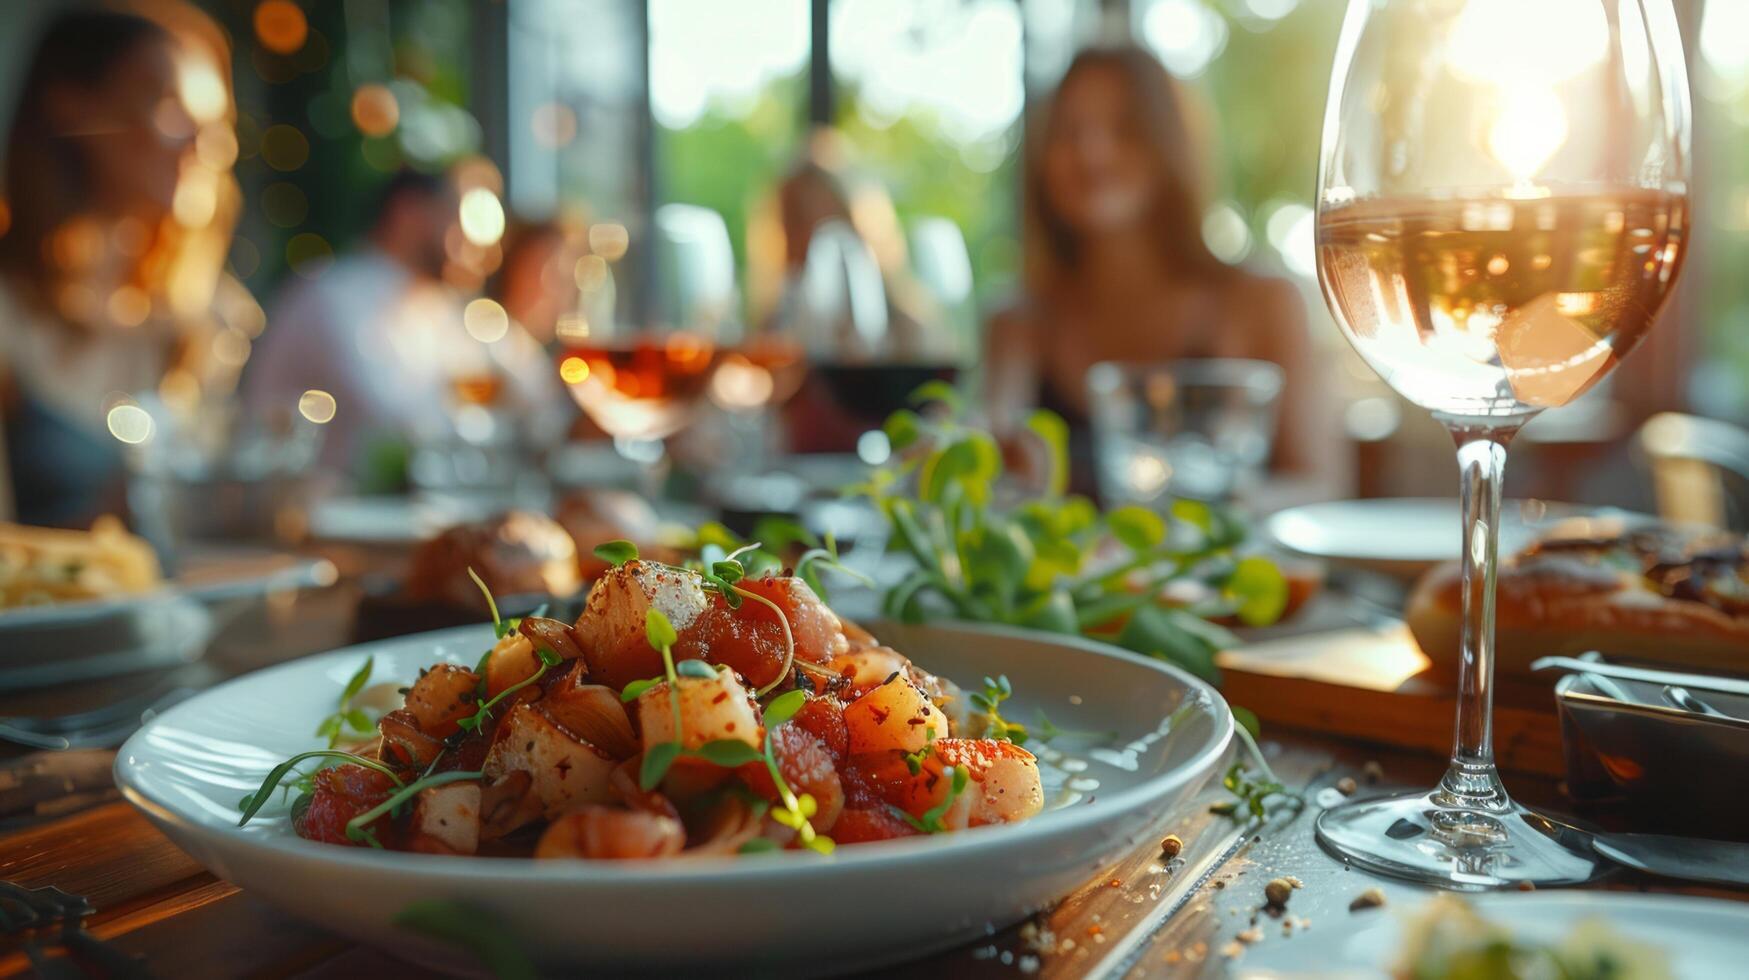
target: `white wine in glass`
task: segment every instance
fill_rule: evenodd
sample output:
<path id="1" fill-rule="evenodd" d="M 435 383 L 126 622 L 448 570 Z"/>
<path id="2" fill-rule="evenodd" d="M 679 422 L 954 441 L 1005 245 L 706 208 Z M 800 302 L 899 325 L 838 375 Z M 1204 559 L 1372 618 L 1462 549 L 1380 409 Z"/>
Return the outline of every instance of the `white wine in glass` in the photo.
<path id="1" fill-rule="evenodd" d="M 1581 882 L 1597 875 L 1599 865 L 1581 836 L 1514 803 L 1497 776 L 1491 738 L 1495 569 L 1503 466 L 1511 437 L 1541 410 L 1567 404 L 1601 380 L 1650 331 L 1683 263 L 1689 224 L 1690 106 L 1681 36 L 1670 0 L 1350 0 L 1336 61 L 1323 134 L 1317 228 L 1319 278 L 1336 319 L 1358 352 L 1397 392 L 1431 412 L 1455 437 L 1462 480 L 1463 635 L 1455 745 L 1448 773 L 1432 791 L 1354 802 L 1328 810 L 1317 821 L 1319 840 L 1348 861 L 1387 874 L 1459 889 Z"/>

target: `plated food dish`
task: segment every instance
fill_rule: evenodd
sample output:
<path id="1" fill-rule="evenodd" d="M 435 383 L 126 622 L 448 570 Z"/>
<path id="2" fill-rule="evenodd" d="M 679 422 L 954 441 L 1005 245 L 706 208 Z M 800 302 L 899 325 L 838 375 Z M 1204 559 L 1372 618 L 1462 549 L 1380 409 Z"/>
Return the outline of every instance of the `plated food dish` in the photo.
<path id="1" fill-rule="evenodd" d="M 1570 980 L 1658 980 L 1673 977 L 1725 977 L 1741 973 L 1740 937 L 1749 925 L 1749 908 L 1739 903 L 1679 896 L 1600 892 L 1551 892 L 1463 897 L 1436 895 L 1403 912 L 1390 907 L 1357 913 L 1340 923 L 1325 922 L 1286 941 L 1254 945 L 1230 972 L 1243 978 L 1322 977 L 1456 980 L 1483 977 L 1505 980 L 1560 977 Z"/>
<path id="2" fill-rule="evenodd" d="M 838 843 L 859 843 L 1027 820 L 1044 809 L 1038 759 L 1023 747 L 1027 729 L 1000 714 L 1013 689 L 1004 675 L 969 695 L 838 616 L 795 574 L 748 576 L 734 556 L 715 562 L 709 572 L 640 559 L 627 541 L 602 552 L 621 561 L 598 579 L 576 624 L 539 616 L 503 621 L 492 605 L 497 640 L 473 666 L 439 662 L 424 669 L 372 726 L 364 693 L 372 669 L 365 660 L 321 729 L 332 744 L 279 765 L 243 804 L 245 822 L 265 808 L 283 785 L 299 787 L 290 818 L 299 837 L 324 843 L 448 854 L 529 854 L 538 859 L 646 859 L 751 854 L 787 847 L 830 853 Z"/>
<path id="3" fill-rule="evenodd" d="M 127 531 L 119 519 L 107 515 L 98 519 L 88 531 L 54 529 L 0 522 L 0 610 L 28 606 L 40 606 L 148 592 L 163 583 L 158 559 L 148 543 Z"/>
<path id="4" fill-rule="evenodd" d="M 1044 812 L 1024 822 L 839 847 L 830 855 L 788 849 L 756 855 L 707 854 L 656 861 L 536 860 L 488 853 L 467 857 L 335 846 L 298 838 L 287 803 L 278 795 L 242 828 L 239 797 L 254 793 L 277 763 L 327 742 L 313 733 L 367 658 L 375 665 L 364 691 L 411 686 L 421 669 L 440 662 L 472 667 L 497 638 L 486 624 L 367 644 L 270 668 L 203 692 L 154 718 L 120 751 L 115 772 L 125 795 L 174 841 L 215 872 L 290 913 L 405 956 L 456 969 L 456 948 L 409 929 L 403 914 L 422 903 L 455 903 L 475 910 L 541 964 L 643 968 L 721 966 L 846 972 L 922 955 L 978 936 L 1055 902 L 1162 832 L 1178 806 L 1211 778 L 1232 735 L 1232 716 L 1213 688 L 1166 664 L 1079 638 L 992 627 L 871 623 L 872 634 L 938 675 L 978 688 L 983 677 L 1007 674 L 1015 693 L 1001 705 L 1003 717 L 1035 724 L 1027 749 L 1039 756 Z M 1062 729 L 1100 733 L 1045 739 L 1037 724 L 1041 713 Z"/>
<path id="5" fill-rule="evenodd" d="M 1601 651 L 1613 657 L 1647 661 L 1670 667 L 1738 672 L 1749 669 L 1749 539 L 1722 531 L 1641 521 L 1611 522 L 1594 520 L 1559 524 L 1502 562 L 1498 575 L 1496 669 L 1505 674 L 1527 676 L 1531 662 L 1541 657 Z M 1462 596 L 1456 567 L 1440 567 L 1417 584 L 1405 617 L 1419 644 L 1439 672 L 1456 676 Z"/>

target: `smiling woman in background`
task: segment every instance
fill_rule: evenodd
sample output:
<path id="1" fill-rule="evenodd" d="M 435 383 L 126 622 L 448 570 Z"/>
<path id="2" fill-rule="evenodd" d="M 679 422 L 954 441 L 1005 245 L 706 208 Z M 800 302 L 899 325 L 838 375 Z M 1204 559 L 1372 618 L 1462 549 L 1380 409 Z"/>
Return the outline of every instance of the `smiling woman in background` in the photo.
<path id="1" fill-rule="evenodd" d="M 154 416 L 132 403 L 137 396 L 170 415 L 192 415 L 205 394 L 228 393 L 262 319 L 260 309 L 224 268 L 239 197 L 230 169 L 236 155 L 225 39 L 210 19 L 184 4 L 157 4 L 152 19 L 116 11 L 86 10 L 59 14 L 46 25 L 30 62 L 6 144 L 5 203 L 9 222 L 0 241 L 0 515 L 35 524 L 84 524 L 101 511 L 122 509 L 124 478 L 123 443 L 150 439 Z"/>
<path id="2" fill-rule="evenodd" d="M 996 425 L 1013 431 L 1028 408 L 1041 405 L 1065 415 L 1075 432 L 1078 482 L 1086 482 L 1087 370 L 1102 360 L 1145 362 L 1212 357 L 1251 358 L 1280 364 L 1286 375 L 1273 468 L 1312 495 L 1331 495 L 1346 479 L 1340 429 L 1330 411 L 1331 394 L 1315 375 L 1303 299 L 1291 283 L 1229 265 L 1212 254 L 1201 236 L 1204 211 L 1196 146 L 1178 85 L 1158 62 L 1137 47 L 1087 49 L 1069 66 L 1031 148 L 1024 188 L 1028 244 L 1023 301 L 994 317 L 987 339 L 987 389 Z"/>

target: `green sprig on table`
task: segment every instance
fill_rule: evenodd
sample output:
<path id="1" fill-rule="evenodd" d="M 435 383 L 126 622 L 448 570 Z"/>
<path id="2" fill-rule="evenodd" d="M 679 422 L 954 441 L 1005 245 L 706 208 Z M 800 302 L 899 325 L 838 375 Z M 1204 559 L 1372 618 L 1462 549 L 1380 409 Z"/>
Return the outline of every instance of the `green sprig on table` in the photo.
<path id="1" fill-rule="evenodd" d="M 1175 501 L 1165 515 L 1134 505 L 1102 512 L 1087 498 L 1067 493 L 1067 425 L 1052 412 L 1034 412 L 1026 426 L 1051 461 L 1041 489 L 1027 494 L 1005 480 L 1002 452 L 992 434 L 969 423 L 958 393 L 948 385 L 932 383 L 912 396 L 915 408 L 896 411 L 882 427 L 893 449 L 893 458 L 847 492 L 868 498 L 881 510 L 891 529 L 890 548 L 913 560 L 913 570 L 884 593 L 884 613 L 909 622 L 946 617 L 1090 636 L 1176 664 L 1202 677 L 1216 679 L 1215 653 L 1236 641 L 1216 620 L 1229 618 L 1253 627 L 1274 622 L 1285 608 L 1289 589 L 1279 569 L 1268 558 L 1236 554 L 1248 534 L 1243 522 L 1223 508 L 1188 500 Z M 1193 585 L 1194 599 L 1168 601 L 1162 590 Z"/>

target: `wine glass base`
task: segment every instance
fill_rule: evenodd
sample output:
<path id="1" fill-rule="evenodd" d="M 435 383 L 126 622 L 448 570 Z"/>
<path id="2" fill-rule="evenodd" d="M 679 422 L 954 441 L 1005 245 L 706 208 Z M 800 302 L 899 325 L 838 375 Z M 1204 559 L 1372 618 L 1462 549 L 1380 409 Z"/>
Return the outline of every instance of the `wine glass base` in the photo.
<path id="1" fill-rule="evenodd" d="M 1497 805 L 1470 808 L 1451 805 L 1450 797 L 1437 790 L 1352 802 L 1324 811 L 1315 823 L 1318 840 L 1328 850 L 1346 862 L 1383 875 L 1455 890 L 1475 891 L 1515 887 L 1576 885 L 1603 875 L 1609 868 L 1593 853 L 1584 834 L 1534 813 L 1501 796 Z"/>

